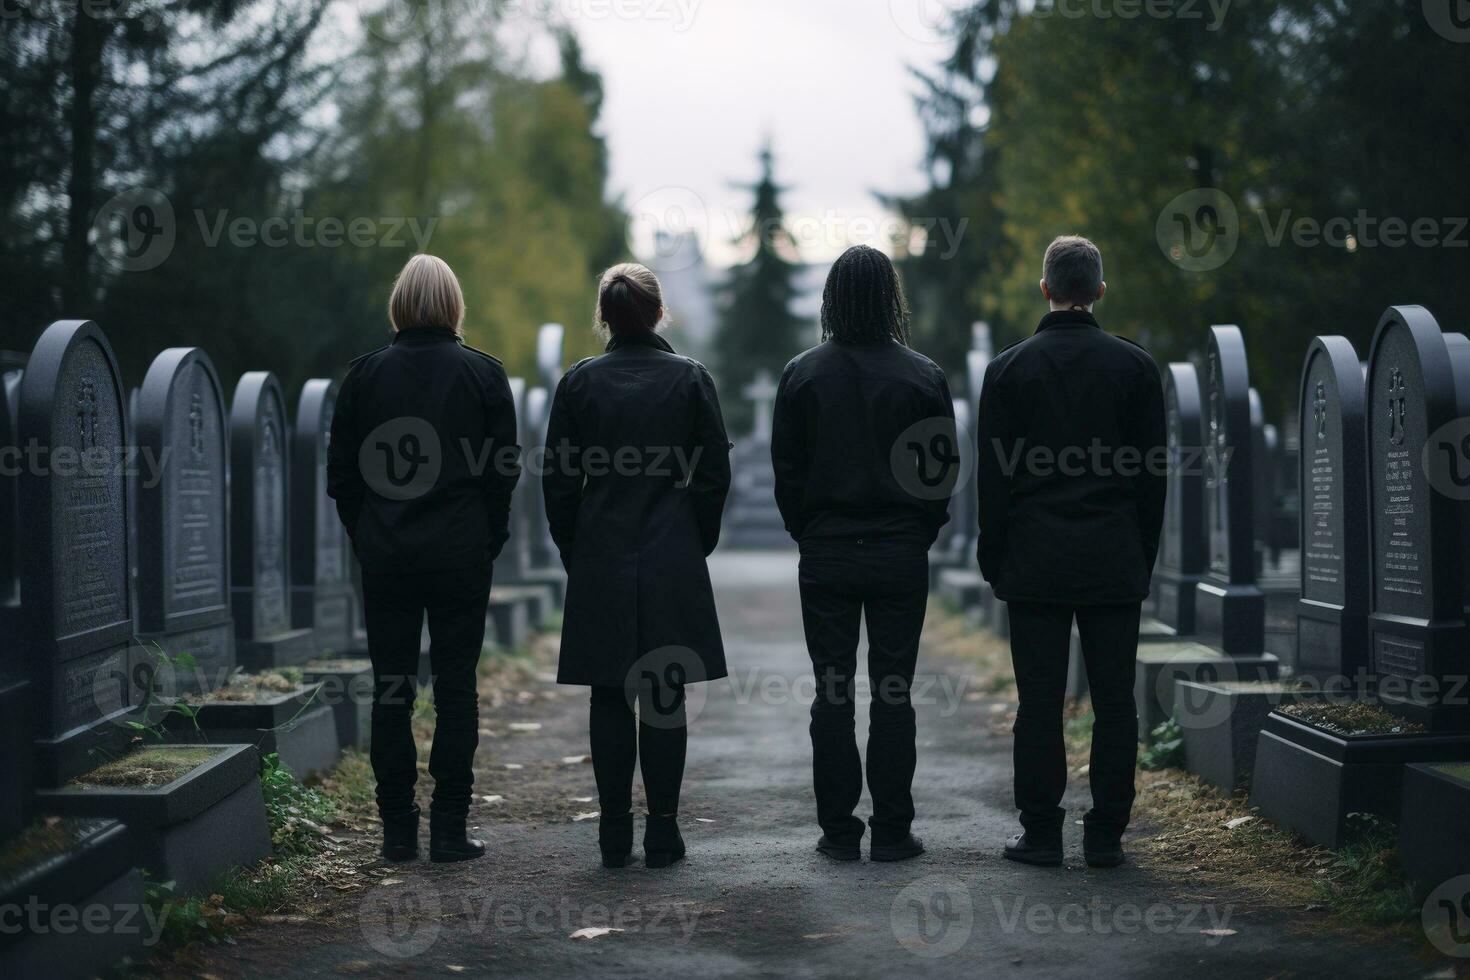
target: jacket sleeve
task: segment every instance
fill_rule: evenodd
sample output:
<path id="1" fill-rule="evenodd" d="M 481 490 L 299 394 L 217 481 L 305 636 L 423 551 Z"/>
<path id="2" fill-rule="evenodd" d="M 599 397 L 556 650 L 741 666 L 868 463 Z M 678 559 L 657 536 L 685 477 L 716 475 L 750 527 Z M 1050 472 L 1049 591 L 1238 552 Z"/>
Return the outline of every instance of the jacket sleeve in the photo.
<path id="1" fill-rule="evenodd" d="M 694 452 L 699 455 L 690 457 L 693 469 L 688 478 L 705 554 L 709 555 L 718 544 L 724 507 L 731 483 L 730 445 L 714 382 L 708 370 L 699 366 Z"/>
<path id="2" fill-rule="evenodd" d="M 489 515 L 491 562 L 498 558 L 510 536 L 510 518 L 513 494 L 521 475 L 521 448 L 518 444 L 518 431 L 514 400 L 505 373 L 497 368 L 488 385 L 485 402 L 485 432 L 490 440 L 489 465 L 481 476 Z"/>
<path id="3" fill-rule="evenodd" d="M 946 479 L 942 485 L 951 491 L 942 497 L 926 502 L 931 530 L 931 545 L 937 538 L 941 529 L 950 522 L 950 502 L 953 495 L 954 481 L 958 479 L 960 463 L 958 439 L 961 435 L 955 426 L 953 398 L 945 375 L 939 371 L 937 394 L 937 403 L 934 407 L 932 417 L 949 421 L 949 431 L 956 433 L 950 444 L 952 456 L 947 465 L 954 469 L 946 471 Z"/>
<path id="4" fill-rule="evenodd" d="M 1130 441 L 1140 455 L 1142 462 L 1134 479 L 1139 525 L 1147 571 L 1152 572 L 1158 551 L 1167 498 L 1166 427 L 1164 400 L 1161 377 L 1156 369 L 1145 372 L 1130 417 Z"/>
<path id="5" fill-rule="evenodd" d="M 585 482 L 582 467 L 582 448 L 575 413 L 566 392 L 570 378 L 570 373 L 562 378 L 553 397 L 547 433 L 544 472 L 541 482 L 545 510 L 552 539 L 557 547 L 564 567 L 569 567 L 574 543 L 574 534 Z"/>
<path id="6" fill-rule="evenodd" d="M 1014 458 L 1013 440 L 1002 394 L 998 391 L 996 361 L 986 368 L 976 419 L 976 456 L 975 475 L 977 486 L 979 532 L 977 546 L 977 559 L 983 577 L 995 587 L 1003 565 L 1009 521 L 1010 493 L 1010 475 L 1007 471 L 1007 461 Z"/>
<path id="7" fill-rule="evenodd" d="M 356 375 L 350 369 L 338 392 L 330 431 L 327 466 L 327 495 L 336 502 L 337 513 L 350 538 L 354 537 L 368 488 L 359 465 L 361 438 L 355 420 Z"/>
<path id="8" fill-rule="evenodd" d="M 806 483 L 811 456 L 805 445 L 805 425 L 800 413 L 790 381 L 792 366 L 788 365 L 781 377 L 773 410 L 771 450 L 775 480 L 774 495 L 786 529 L 793 539 L 799 541 L 803 530 L 803 509 Z"/>

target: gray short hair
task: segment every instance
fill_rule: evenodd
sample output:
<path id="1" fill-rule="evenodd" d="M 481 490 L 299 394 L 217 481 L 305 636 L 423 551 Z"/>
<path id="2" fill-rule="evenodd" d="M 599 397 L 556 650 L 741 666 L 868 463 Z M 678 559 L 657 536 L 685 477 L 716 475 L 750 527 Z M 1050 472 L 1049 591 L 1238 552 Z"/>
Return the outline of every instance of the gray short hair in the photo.
<path id="1" fill-rule="evenodd" d="M 1078 236 L 1059 236 L 1049 245 L 1045 253 L 1043 274 L 1052 302 L 1059 305 L 1078 306 L 1089 306 L 1096 300 L 1103 281 L 1102 257 L 1096 245 L 1088 239 Z"/>

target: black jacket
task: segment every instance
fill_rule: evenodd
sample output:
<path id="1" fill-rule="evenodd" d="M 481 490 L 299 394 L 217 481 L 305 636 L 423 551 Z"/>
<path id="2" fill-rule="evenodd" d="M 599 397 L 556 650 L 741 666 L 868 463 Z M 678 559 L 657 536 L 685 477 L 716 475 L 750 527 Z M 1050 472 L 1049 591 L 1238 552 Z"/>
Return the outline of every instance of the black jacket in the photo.
<path id="1" fill-rule="evenodd" d="M 1167 482 L 1163 396 L 1158 366 L 1143 347 L 1103 332 L 1091 314 L 1065 310 L 1045 316 L 1034 336 L 998 354 L 985 373 L 977 421 L 977 473 L 980 533 L 977 553 L 980 569 L 999 597 L 1005 600 L 1089 604 L 1138 601 L 1147 596 L 1162 524 Z"/>
<path id="2" fill-rule="evenodd" d="M 329 447 L 328 488 L 365 572 L 412 573 L 486 567 L 498 556 L 507 539 L 511 496 L 520 474 L 515 408 L 505 372 L 498 359 L 463 345 L 452 330 L 435 328 L 400 331 L 389 346 L 354 360 L 338 394 Z"/>
<path id="3" fill-rule="evenodd" d="M 550 530 L 568 573 L 558 681 L 565 684 L 624 686 L 635 663 L 673 646 L 693 660 L 682 664 L 686 681 L 713 680 L 728 674 L 706 558 L 718 543 L 722 511 L 730 483 L 729 445 L 712 377 L 699 362 L 679 355 L 657 334 L 612 340 L 605 354 L 578 362 L 560 381 L 551 409 L 542 487 Z"/>
<path id="4" fill-rule="evenodd" d="M 932 492 L 908 479 L 901 468 L 914 462 L 903 443 L 916 438 L 927 447 L 934 428 L 953 434 L 953 404 L 945 375 L 930 359 L 892 340 L 867 345 L 827 341 L 791 360 L 782 374 L 774 412 L 772 442 L 776 500 L 789 534 L 804 546 L 826 539 L 865 538 L 908 543 L 921 550 L 929 548 L 948 519 L 949 492 Z"/>

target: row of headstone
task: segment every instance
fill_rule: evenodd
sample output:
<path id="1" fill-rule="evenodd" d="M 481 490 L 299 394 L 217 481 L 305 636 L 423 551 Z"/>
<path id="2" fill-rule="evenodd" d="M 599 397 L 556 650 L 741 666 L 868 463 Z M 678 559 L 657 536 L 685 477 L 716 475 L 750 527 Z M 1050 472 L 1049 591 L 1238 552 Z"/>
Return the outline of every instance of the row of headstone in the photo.
<path id="1" fill-rule="evenodd" d="M 1308 352 L 1301 393 L 1302 556 L 1301 655 L 1303 674 L 1321 682 L 1322 717 L 1330 718 L 1366 699 L 1403 723 L 1345 734 L 1279 710 L 1266 717 L 1255 760 L 1251 798 L 1263 814 L 1315 843 L 1338 847 L 1354 833 L 1350 813 L 1370 814 L 1400 823 L 1405 865 L 1421 891 L 1470 869 L 1470 854 L 1453 839 L 1433 838 L 1423 831 L 1444 823 L 1444 815 L 1416 809 L 1448 803 L 1450 813 L 1470 803 L 1467 784 L 1455 775 L 1470 759 L 1470 710 L 1465 702 L 1470 669 L 1470 575 L 1470 518 L 1466 450 L 1470 413 L 1470 342 L 1460 333 L 1444 333 L 1427 309 L 1410 306 L 1390 308 L 1379 321 L 1366 367 L 1343 337 L 1317 338 Z"/>
<path id="2" fill-rule="evenodd" d="M 786 549 L 794 546 L 775 500 L 775 477 L 771 454 L 772 429 L 778 385 L 769 372 L 760 370 L 750 384 L 741 389 L 741 396 L 750 402 L 754 409 L 754 422 L 748 438 L 736 438 L 731 457 L 732 483 L 725 510 L 721 540 L 727 548 L 747 550 Z"/>

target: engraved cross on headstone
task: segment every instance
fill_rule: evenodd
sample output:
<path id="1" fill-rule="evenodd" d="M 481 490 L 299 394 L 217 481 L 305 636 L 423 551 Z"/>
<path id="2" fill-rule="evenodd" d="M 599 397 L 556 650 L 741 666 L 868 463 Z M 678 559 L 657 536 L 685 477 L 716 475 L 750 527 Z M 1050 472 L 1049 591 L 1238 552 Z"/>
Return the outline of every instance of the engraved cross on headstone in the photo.
<path id="1" fill-rule="evenodd" d="M 90 449 L 95 445 L 98 416 L 98 406 L 94 383 L 88 378 L 80 383 L 77 396 L 77 417 L 82 450 Z"/>
<path id="2" fill-rule="evenodd" d="M 1406 438 L 1406 410 L 1407 400 L 1406 389 L 1401 370 L 1395 367 L 1391 373 L 1389 383 L 1390 442 L 1394 445 L 1402 445 Z"/>
<path id="3" fill-rule="evenodd" d="M 1316 435 L 1319 440 L 1325 439 L 1327 432 L 1328 404 L 1324 382 L 1319 381 L 1315 387 L 1314 408 L 1314 416 L 1316 423 Z"/>

